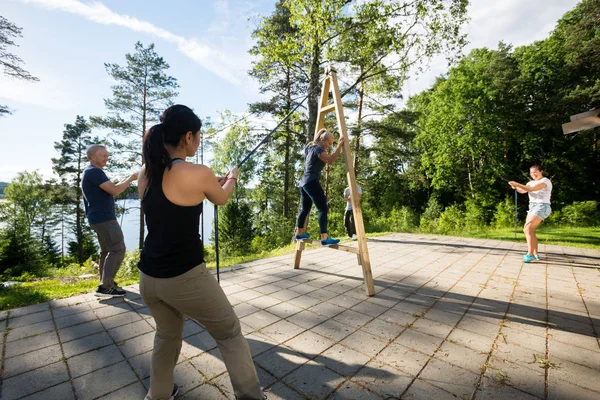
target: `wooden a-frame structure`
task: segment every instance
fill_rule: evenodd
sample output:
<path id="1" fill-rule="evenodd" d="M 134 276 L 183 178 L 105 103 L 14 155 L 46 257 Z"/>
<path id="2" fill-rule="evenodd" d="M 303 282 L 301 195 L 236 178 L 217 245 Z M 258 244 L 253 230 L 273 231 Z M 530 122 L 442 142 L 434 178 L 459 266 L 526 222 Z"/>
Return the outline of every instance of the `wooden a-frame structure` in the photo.
<path id="1" fill-rule="evenodd" d="M 315 134 L 324 127 L 325 114 L 335 111 L 340 136 L 346 138 L 342 151 L 345 161 L 348 185 L 350 189 L 350 194 L 356 230 L 358 248 L 342 245 L 333 245 L 327 246 L 333 249 L 356 253 L 359 265 L 362 267 L 366 294 L 371 297 L 375 293 L 370 261 L 364 227 L 362 212 L 358 199 L 358 192 L 351 151 L 338 83 L 337 79 L 336 70 L 331 66 L 326 69 L 325 73 L 326 77 L 323 83 L 317 120 Z M 297 242 L 296 247 L 294 268 L 297 269 L 300 267 L 301 256 L 307 242 L 312 244 L 313 240 L 308 239 Z M 329 92 L 331 91 L 333 95 L 333 103 L 329 104 Z M 314 242 L 320 243 L 320 240 Z"/>

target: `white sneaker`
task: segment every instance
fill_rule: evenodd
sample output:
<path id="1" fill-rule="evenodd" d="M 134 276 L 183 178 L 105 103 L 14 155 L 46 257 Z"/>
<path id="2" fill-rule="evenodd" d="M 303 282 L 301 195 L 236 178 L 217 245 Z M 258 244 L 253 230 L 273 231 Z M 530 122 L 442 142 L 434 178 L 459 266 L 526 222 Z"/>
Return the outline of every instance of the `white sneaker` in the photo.
<path id="1" fill-rule="evenodd" d="M 356 235 L 357 234 L 353 234 L 352 236 L 352 240 L 354 241 L 357 240 Z"/>

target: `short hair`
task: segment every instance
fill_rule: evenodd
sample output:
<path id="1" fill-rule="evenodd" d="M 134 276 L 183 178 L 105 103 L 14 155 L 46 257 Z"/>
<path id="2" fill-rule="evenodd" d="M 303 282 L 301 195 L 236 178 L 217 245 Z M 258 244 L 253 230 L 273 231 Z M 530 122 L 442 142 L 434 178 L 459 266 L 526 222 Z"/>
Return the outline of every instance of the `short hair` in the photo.
<path id="1" fill-rule="evenodd" d="M 105 149 L 107 148 L 103 145 L 98 144 L 94 144 L 90 146 L 89 146 L 86 152 L 88 160 L 91 160 L 92 156 L 99 150 L 101 149 Z"/>
<path id="2" fill-rule="evenodd" d="M 531 165 L 530 169 L 533 168 L 534 168 L 541 172 L 544 172 L 544 170 L 541 164 L 542 163 L 533 163 L 533 165 Z"/>

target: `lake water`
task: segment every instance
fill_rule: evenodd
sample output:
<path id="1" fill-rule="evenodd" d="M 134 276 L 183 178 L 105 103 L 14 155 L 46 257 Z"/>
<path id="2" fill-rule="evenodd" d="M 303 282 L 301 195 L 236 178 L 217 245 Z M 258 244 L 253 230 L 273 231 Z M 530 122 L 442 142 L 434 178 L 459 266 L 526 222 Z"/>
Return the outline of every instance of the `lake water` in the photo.
<path id="1" fill-rule="evenodd" d="M 123 218 L 119 217 L 118 221 L 121 225 L 123 232 L 127 251 L 133 250 L 138 247 L 139 237 L 139 207 L 139 200 L 118 200 L 118 205 L 122 207 L 124 205 L 128 210 L 123 216 Z M 214 209 L 214 205 L 205 199 L 203 210 L 204 226 L 204 233 L 201 232 L 201 236 L 205 244 L 211 244 L 210 238 L 212 229 Z M 200 225 L 198 229 L 200 231 Z M 145 232 L 147 235 L 147 230 Z"/>

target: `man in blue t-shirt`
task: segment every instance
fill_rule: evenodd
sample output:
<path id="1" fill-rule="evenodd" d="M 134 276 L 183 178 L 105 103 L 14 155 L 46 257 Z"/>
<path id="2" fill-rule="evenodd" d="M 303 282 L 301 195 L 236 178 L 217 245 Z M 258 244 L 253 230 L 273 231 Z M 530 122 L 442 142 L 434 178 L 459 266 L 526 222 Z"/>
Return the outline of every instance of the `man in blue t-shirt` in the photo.
<path id="1" fill-rule="evenodd" d="M 91 164 L 84 169 L 81 183 L 84 201 L 86 216 L 91 227 L 96 232 L 101 249 L 99 264 L 100 283 L 95 295 L 99 297 L 111 297 L 124 296 L 126 292 L 115 284 L 114 279 L 123 260 L 125 253 L 125 246 L 123 234 L 116 218 L 114 196 L 121 194 L 138 176 L 137 172 L 117 184 L 109 180 L 103 170 L 107 163 L 109 155 L 107 149 L 101 145 L 91 145 L 86 152 Z"/>

